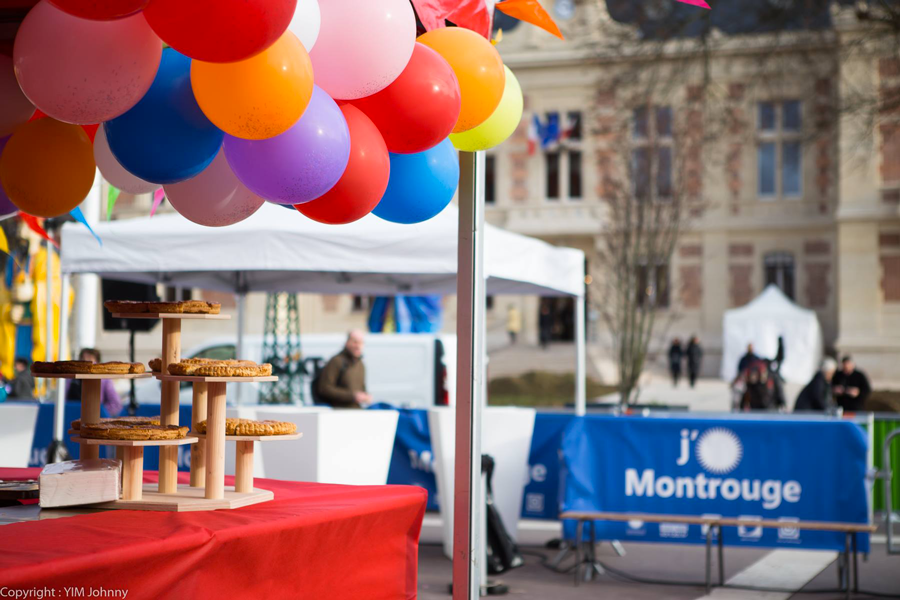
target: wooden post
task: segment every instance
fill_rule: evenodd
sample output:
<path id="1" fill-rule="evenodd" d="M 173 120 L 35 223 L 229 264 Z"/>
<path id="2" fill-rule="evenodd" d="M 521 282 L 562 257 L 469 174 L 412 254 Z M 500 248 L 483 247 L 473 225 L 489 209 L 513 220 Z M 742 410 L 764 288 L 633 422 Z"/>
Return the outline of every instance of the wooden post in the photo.
<path id="1" fill-rule="evenodd" d="M 116 458 L 120 463 L 120 487 L 124 492 L 124 483 L 125 461 L 125 447 L 121 446 L 114 446 L 115 450 Z"/>
<path id="2" fill-rule="evenodd" d="M 102 380 L 98 379 L 82 379 L 81 402 L 81 423 L 97 423 L 100 421 L 101 397 L 101 386 Z M 80 454 L 79 458 L 82 460 L 99 458 L 99 450 L 100 446 L 80 443 Z"/>
<path id="3" fill-rule="evenodd" d="M 168 373 L 167 368 L 169 364 L 179 362 L 181 349 L 181 319 L 163 319 L 163 343 L 161 361 L 161 371 L 164 376 Z M 159 478 L 158 489 L 160 493 L 170 494 L 177 492 L 177 446 L 159 446 Z M 179 425 L 179 382 L 162 380 L 162 387 L 161 403 L 161 423 L 163 425 Z"/>
<path id="4" fill-rule="evenodd" d="M 246 493 L 252 492 L 253 488 L 253 479 L 254 441 L 236 441 L 235 481 L 235 492 Z"/>
<path id="5" fill-rule="evenodd" d="M 142 500 L 143 472 L 143 464 L 144 446 L 127 446 L 123 448 L 125 458 L 123 466 L 123 500 Z"/>
<path id="6" fill-rule="evenodd" d="M 190 485 L 193 487 L 204 487 L 206 471 L 205 460 L 206 443 L 205 439 L 200 439 L 197 443 L 193 444 L 190 451 L 191 455 Z M 192 419 L 191 428 L 192 433 L 198 431 L 198 424 L 207 419 L 207 391 L 208 385 L 204 382 L 194 382 L 193 387 Z"/>
<path id="7" fill-rule="evenodd" d="M 226 383 L 212 383 L 208 384 L 208 411 L 206 441 L 206 468 L 205 499 L 224 499 L 224 471 L 225 437 Z"/>

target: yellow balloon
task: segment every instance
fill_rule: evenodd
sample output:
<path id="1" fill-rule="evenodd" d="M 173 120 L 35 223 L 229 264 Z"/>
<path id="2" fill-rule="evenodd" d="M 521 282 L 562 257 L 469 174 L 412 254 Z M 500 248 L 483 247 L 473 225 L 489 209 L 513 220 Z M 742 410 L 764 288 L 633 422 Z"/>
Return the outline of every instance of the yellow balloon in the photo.
<path id="1" fill-rule="evenodd" d="M 517 128 L 521 120 L 523 112 L 523 97 L 520 85 L 513 73 L 505 64 L 505 87 L 499 104 L 486 121 L 472 129 L 461 133 L 450 134 L 449 138 L 454 146 L 461 151 L 472 152 L 486 150 L 495 147 L 507 139 Z"/>

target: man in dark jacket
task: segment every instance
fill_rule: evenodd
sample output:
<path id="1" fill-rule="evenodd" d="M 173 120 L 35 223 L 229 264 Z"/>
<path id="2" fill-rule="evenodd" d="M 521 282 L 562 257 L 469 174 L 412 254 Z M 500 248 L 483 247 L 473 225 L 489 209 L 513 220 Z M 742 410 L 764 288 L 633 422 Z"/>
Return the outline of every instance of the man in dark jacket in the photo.
<path id="1" fill-rule="evenodd" d="M 701 368 L 702 356 L 702 349 L 697 335 L 692 336 L 686 350 L 689 380 L 691 388 L 694 387 Z"/>
<path id="2" fill-rule="evenodd" d="M 364 336 L 361 331 L 355 330 L 349 333 L 344 349 L 327 363 L 315 382 L 316 388 L 313 393 L 318 403 L 326 404 L 338 408 L 361 408 L 373 402 L 371 396 L 366 392 L 365 379 L 365 369 L 362 359 L 364 344 Z"/>
<path id="3" fill-rule="evenodd" d="M 683 355 L 683 349 L 679 338 L 674 338 L 671 344 L 668 352 L 669 368 L 673 383 L 673 387 L 677 385 L 681 375 Z"/>
<path id="4" fill-rule="evenodd" d="M 853 412 L 863 410 L 866 401 L 871 391 L 870 385 L 867 377 L 863 372 L 856 369 L 855 364 L 850 356 L 844 356 L 842 360 L 842 368 L 834 376 L 832 380 L 833 391 L 836 403 L 848 412 Z"/>
<path id="5" fill-rule="evenodd" d="M 798 396 L 795 404 L 794 411 L 824 411 L 832 407 L 831 383 L 837 368 L 837 362 L 831 358 L 825 358 L 822 362 L 820 369 L 813 378 L 803 389 Z"/>
<path id="6" fill-rule="evenodd" d="M 747 352 L 743 355 L 739 361 L 738 367 L 737 371 L 739 376 L 751 363 L 761 359 L 755 354 L 753 344 L 748 342 L 747 348 Z"/>

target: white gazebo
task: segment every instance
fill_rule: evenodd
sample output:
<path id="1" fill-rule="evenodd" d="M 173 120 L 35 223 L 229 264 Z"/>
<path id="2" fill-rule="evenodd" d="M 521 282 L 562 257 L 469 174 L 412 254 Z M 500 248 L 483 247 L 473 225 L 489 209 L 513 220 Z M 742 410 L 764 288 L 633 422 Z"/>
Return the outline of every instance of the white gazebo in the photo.
<path id="1" fill-rule="evenodd" d="M 761 294 L 744 306 L 726 311 L 723 318 L 723 347 L 721 369 L 721 377 L 729 382 L 736 377 L 738 362 L 747 350 L 747 345 L 752 344 L 757 355 L 764 358 L 775 358 L 777 351 L 777 341 L 780 336 L 784 339 L 785 357 L 780 369 L 781 376 L 789 383 L 807 384 L 818 370 L 823 351 L 823 342 L 821 328 L 815 312 L 796 305 L 775 285 L 769 285 Z"/>

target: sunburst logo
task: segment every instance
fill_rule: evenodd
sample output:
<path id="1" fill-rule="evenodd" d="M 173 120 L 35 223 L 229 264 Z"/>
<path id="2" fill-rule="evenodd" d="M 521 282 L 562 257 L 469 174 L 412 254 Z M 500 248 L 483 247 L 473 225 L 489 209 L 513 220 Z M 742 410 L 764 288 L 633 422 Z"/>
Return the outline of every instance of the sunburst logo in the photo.
<path id="1" fill-rule="evenodd" d="M 741 460 L 743 451 L 741 442 L 734 432 L 725 428 L 717 427 L 706 430 L 700 437 L 696 446 L 696 457 L 703 468 L 712 473 L 721 474 L 728 473 L 738 466 Z"/>

